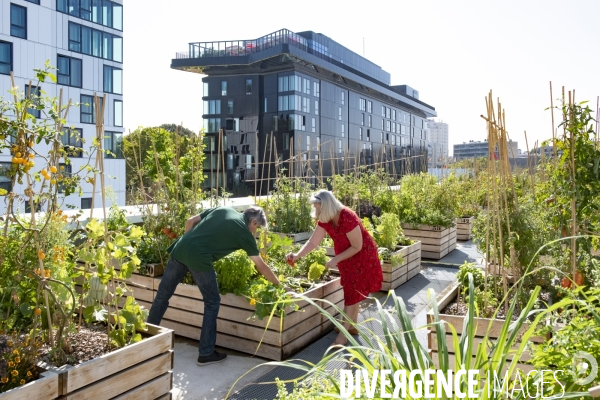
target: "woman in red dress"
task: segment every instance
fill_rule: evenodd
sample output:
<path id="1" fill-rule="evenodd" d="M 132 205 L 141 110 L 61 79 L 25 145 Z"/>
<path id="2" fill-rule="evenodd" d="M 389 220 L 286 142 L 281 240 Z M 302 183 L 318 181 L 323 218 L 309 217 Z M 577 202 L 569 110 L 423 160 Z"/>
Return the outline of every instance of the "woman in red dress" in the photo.
<path id="1" fill-rule="evenodd" d="M 300 250 L 297 254 L 289 253 L 286 257 L 288 261 L 295 261 L 319 246 L 326 233 L 331 237 L 334 243 L 335 256 L 325 266 L 331 268 L 338 266 L 340 272 L 344 295 L 344 311 L 352 323 L 356 323 L 359 309 L 359 302 L 366 298 L 371 293 L 381 290 L 383 277 L 376 244 L 370 234 L 366 231 L 357 215 L 351 210 L 338 201 L 330 191 L 320 190 L 309 200 L 315 209 L 315 216 L 318 220 L 318 224 L 309 240 Z M 347 343 L 346 338 L 341 332 L 334 341 L 334 345 Z M 357 330 L 345 320 L 344 327 L 352 334 L 358 334 Z"/>

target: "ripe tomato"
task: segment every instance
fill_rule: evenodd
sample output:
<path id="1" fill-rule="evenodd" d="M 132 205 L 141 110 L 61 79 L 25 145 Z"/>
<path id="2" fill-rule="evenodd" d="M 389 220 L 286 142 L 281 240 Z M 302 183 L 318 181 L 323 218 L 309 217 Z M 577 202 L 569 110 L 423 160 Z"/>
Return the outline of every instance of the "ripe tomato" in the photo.
<path id="1" fill-rule="evenodd" d="M 171 231 L 170 228 L 166 227 L 162 230 L 163 234 L 168 235 L 172 232 Z"/>
<path id="2" fill-rule="evenodd" d="M 169 236 L 171 239 L 175 239 L 177 236 L 178 235 L 174 232 L 171 232 L 169 235 Z"/>
<path id="3" fill-rule="evenodd" d="M 574 282 L 577 284 L 575 285 L 582 286 L 584 283 L 584 275 L 582 271 L 581 270 L 577 270 L 575 273 L 574 278 Z"/>
<path id="4" fill-rule="evenodd" d="M 561 286 L 564 288 L 568 289 L 570 288 L 572 283 L 570 279 L 566 277 L 565 277 L 561 279 Z"/>
<path id="5" fill-rule="evenodd" d="M 295 263 L 293 259 L 290 258 L 286 260 L 288 264 L 292 267 L 296 266 L 295 265 Z"/>

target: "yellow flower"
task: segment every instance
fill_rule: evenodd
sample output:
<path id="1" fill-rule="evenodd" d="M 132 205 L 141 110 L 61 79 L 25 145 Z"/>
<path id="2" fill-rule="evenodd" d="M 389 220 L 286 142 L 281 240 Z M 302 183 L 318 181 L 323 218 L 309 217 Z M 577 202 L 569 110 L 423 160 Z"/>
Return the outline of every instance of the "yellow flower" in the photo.
<path id="1" fill-rule="evenodd" d="M 18 349 L 14 349 L 16 350 L 13 350 L 13 354 L 18 355 L 19 353 Z"/>
<path id="2" fill-rule="evenodd" d="M 256 303 L 256 301 L 253 297 L 250 301 L 250 305 L 255 305 Z"/>
<path id="3" fill-rule="evenodd" d="M 20 385 L 23 385 L 27 382 L 23 379 L 20 380 Z"/>
<path id="4" fill-rule="evenodd" d="M 32 375 L 31 371 L 27 371 L 27 375 L 28 377 L 32 377 Z"/>
<path id="5" fill-rule="evenodd" d="M 6 377 L 2 377 L 1 380 L 2 383 L 6 383 L 8 382 L 8 378 Z"/>
<path id="6" fill-rule="evenodd" d="M 15 357 L 15 363 L 19 364 L 20 362 L 20 357 Z"/>
<path id="7" fill-rule="evenodd" d="M 18 376 L 19 372 L 17 370 L 13 370 L 11 373 L 13 377 L 14 375 L 14 377 Z"/>
<path id="8" fill-rule="evenodd" d="M 14 363 L 13 361 L 9 361 L 8 364 L 9 367 L 12 368 L 13 368 L 15 364 Z"/>
<path id="9" fill-rule="evenodd" d="M 38 257 L 40 260 L 44 260 L 45 259 L 45 255 L 43 251 L 43 250 L 40 249 L 38 252 Z"/>

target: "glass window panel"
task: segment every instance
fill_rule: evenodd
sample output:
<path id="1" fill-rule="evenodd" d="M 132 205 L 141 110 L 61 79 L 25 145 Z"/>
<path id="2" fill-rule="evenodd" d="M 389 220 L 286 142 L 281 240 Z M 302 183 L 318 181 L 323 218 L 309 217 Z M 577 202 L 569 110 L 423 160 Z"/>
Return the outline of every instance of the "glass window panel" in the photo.
<path id="1" fill-rule="evenodd" d="M 91 19 L 91 0 L 80 0 L 80 17 L 83 19 L 90 21 Z"/>
<path id="2" fill-rule="evenodd" d="M 123 40 L 122 38 L 117 36 L 113 36 L 113 49 L 112 60 L 116 61 L 117 62 L 122 62 L 122 46 Z"/>
<path id="3" fill-rule="evenodd" d="M 57 10 L 64 13 L 67 13 L 67 0 L 57 0 Z"/>
<path id="4" fill-rule="evenodd" d="M 79 25 L 71 23 L 69 25 L 69 49 L 72 51 L 81 52 L 81 34 L 80 25 Z"/>
<path id="5" fill-rule="evenodd" d="M 112 27 L 112 2 L 108 1 L 109 0 L 104 0 L 103 3 L 102 11 L 103 17 L 103 25 L 110 27 Z"/>
<path id="6" fill-rule="evenodd" d="M 105 65 L 103 71 L 104 85 L 104 92 L 112 92 L 113 84 L 113 78 L 112 67 L 108 66 Z"/>
<path id="7" fill-rule="evenodd" d="M 212 100 L 211 99 L 210 104 L 209 114 L 215 114 L 215 102 L 216 101 Z"/>
<path id="8" fill-rule="evenodd" d="M 26 39 L 27 35 L 26 33 L 27 8 L 23 7 L 13 4 L 11 4 L 10 9 L 10 24 L 11 22 L 10 32 L 11 36 L 13 36 Z"/>
<path id="9" fill-rule="evenodd" d="M 278 77 L 278 92 L 282 92 L 283 90 L 283 77 Z"/>
<path id="10" fill-rule="evenodd" d="M 113 69 L 113 93 L 120 94 L 122 94 L 122 77 L 123 71 L 120 69 Z"/>
<path id="11" fill-rule="evenodd" d="M 70 85 L 70 59 L 67 57 L 58 56 L 57 63 L 57 79 L 59 84 Z"/>
<path id="12" fill-rule="evenodd" d="M 113 28 L 123 31 L 123 9 L 121 5 L 116 3 L 113 3 Z"/>
<path id="13" fill-rule="evenodd" d="M 85 54 L 91 55 L 92 53 L 92 29 L 88 27 L 84 26 L 81 26 L 81 34 L 82 48 L 81 52 Z"/>
<path id="14" fill-rule="evenodd" d="M 203 82 L 203 96 L 209 96 L 209 83 L 207 82 Z"/>
<path id="15" fill-rule="evenodd" d="M 252 94 L 252 79 L 246 79 L 246 94 Z"/>
<path id="16" fill-rule="evenodd" d="M 314 113 L 317 115 L 319 115 L 319 101 L 317 100 L 315 100 Z"/>
<path id="17" fill-rule="evenodd" d="M 114 105 L 114 125 L 119 127 L 123 126 L 123 102 L 119 100 L 115 100 Z"/>
<path id="18" fill-rule="evenodd" d="M 102 24 L 102 0 L 92 0 L 92 21 L 96 23 Z"/>
<path id="19" fill-rule="evenodd" d="M 102 57 L 102 33 L 101 31 L 93 30 L 92 35 L 92 55 L 98 57 Z"/>
<path id="20" fill-rule="evenodd" d="M 102 58 L 112 60 L 113 52 L 113 39 L 111 34 L 105 33 L 103 31 L 103 40 L 102 44 L 103 48 Z"/>
<path id="21" fill-rule="evenodd" d="M 227 114 L 233 114 L 233 100 L 228 100 L 227 105 Z"/>
<path id="22" fill-rule="evenodd" d="M 71 82 L 71 86 L 80 87 L 82 87 L 82 60 L 78 59 L 71 58 L 70 60 Z"/>
<path id="23" fill-rule="evenodd" d="M 227 95 L 227 81 L 222 81 L 221 84 L 221 95 L 223 96 Z"/>
<path id="24" fill-rule="evenodd" d="M 69 3 L 68 10 L 69 14 L 74 16 L 79 17 L 79 0 L 69 0 L 68 3 Z"/>

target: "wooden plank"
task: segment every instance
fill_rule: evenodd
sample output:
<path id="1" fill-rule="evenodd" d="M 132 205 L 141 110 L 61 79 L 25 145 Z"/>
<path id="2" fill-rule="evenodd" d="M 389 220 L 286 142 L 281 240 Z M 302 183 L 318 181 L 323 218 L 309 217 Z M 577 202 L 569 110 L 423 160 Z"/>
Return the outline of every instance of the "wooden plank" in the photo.
<path id="1" fill-rule="evenodd" d="M 318 326 L 311 329 L 303 335 L 290 343 L 286 345 L 282 349 L 282 359 L 288 358 L 314 341 L 318 338 L 325 335 L 333 329 L 333 323 L 329 320 Z"/>
<path id="2" fill-rule="evenodd" d="M 409 230 L 425 231 L 438 232 L 443 232 L 452 228 L 444 228 L 439 226 L 419 225 L 414 226 L 416 225 L 406 223 L 402 223 L 402 227 L 404 231 Z"/>
<path id="3" fill-rule="evenodd" d="M 59 397 L 59 374 L 54 371 L 42 371 L 39 378 L 22 386 L 10 390 L 2 393 L 0 393 L 0 399 L 3 400 L 43 399 L 51 400 Z"/>
<path id="4" fill-rule="evenodd" d="M 520 363 L 517 363 L 518 368 L 527 373 L 534 369 L 532 365 Z M 431 356 L 433 361 L 436 368 L 439 368 L 439 353 L 433 352 Z M 453 369 L 454 367 L 456 358 L 455 354 L 448 354 L 448 358 L 449 364 Z M 501 373 L 496 375 L 500 377 L 501 374 L 503 378 L 508 368 L 506 364 Z M 472 366 L 473 367 L 475 361 L 475 357 L 473 357 L 473 361 Z M 482 376 L 486 376 L 481 373 L 480 374 Z"/>
<path id="5" fill-rule="evenodd" d="M 128 400 L 151 399 L 158 399 L 165 398 L 164 396 L 170 396 L 170 392 L 172 385 L 173 373 L 170 371 L 146 383 L 135 388 L 120 396 L 114 398 L 113 400 Z"/>
<path id="6" fill-rule="evenodd" d="M 157 377 L 168 372 L 171 368 L 173 355 L 173 351 L 170 350 L 113 375 L 100 380 L 92 384 L 87 385 L 76 391 L 67 393 L 61 400 L 86 400 L 90 399 L 99 400 L 107 400 L 124 393 Z M 101 378 L 107 375 L 100 375 Z"/>
<path id="7" fill-rule="evenodd" d="M 71 393 L 100 379 L 131 367 L 146 360 L 167 352 L 173 348 L 173 331 L 157 326 L 148 323 L 148 334 L 153 335 L 137 343 L 116 350 L 81 364 L 68 368 L 61 372 L 62 388 L 62 394 Z"/>
<path id="8" fill-rule="evenodd" d="M 439 352 L 438 344 L 437 339 L 437 335 L 434 330 L 429 332 L 429 341 L 430 345 L 429 349 L 433 350 L 435 352 Z M 456 351 L 454 347 L 452 334 L 447 333 L 445 336 L 445 340 L 447 348 L 449 353 L 456 354 Z M 484 343 L 484 338 L 478 337 L 473 338 L 472 356 L 476 356 L 477 352 L 477 348 L 480 343 Z M 508 360 L 512 360 L 515 354 L 518 350 L 519 342 L 511 347 L 511 352 L 506 355 Z M 525 351 L 521 356 L 519 361 L 524 362 L 528 361 L 532 358 L 529 353 Z M 488 341 L 493 341 L 498 339 L 488 339 Z"/>

